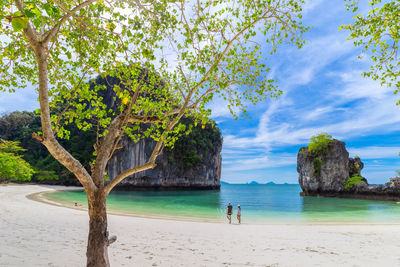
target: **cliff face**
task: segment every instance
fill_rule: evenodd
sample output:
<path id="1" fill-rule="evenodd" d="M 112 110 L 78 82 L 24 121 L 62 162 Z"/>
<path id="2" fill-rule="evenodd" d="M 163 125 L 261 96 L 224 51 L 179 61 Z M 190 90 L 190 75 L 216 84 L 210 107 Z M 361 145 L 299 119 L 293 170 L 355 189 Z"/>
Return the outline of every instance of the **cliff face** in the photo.
<path id="1" fill-rule="evenodd" d="M 144 188 L 170 188 L 193 189 L 217 189 L 220 187 L 221 165 L 221 157 L 220 153 L 222 148 L 222 144 L 215 148 L 217 153 L 209 155 L 199 154 L 200 159 L 200 163 L 188 168 L 184 166 L 184 162 L 176 160 L 176 152 L 168 150 L 166 150 L 157 158 L 156 162 L 157 166 L 153 169 L 147 170 L 133 175 L 120 182 L 119 187 Z M 107 173 L 111 180 L 117 175 L 125 170 L 145 163 L 149 158 L 156 143 L 153 141 L 140 140 L 137 144 L 125 138 L 121 143 L 125 147 L 115 152 L 115 153 L 108 163 L 107 168 Z"/>
<path id="2" fill-rule="evenodd" d="M 359 158 L 349 158 L 349 154 L 345 147 L 345 143 L 338 140 L 333 140 L 329 145 L 327 153 L 319 155 L 310 152 L 307 147 L 302 147 L 299 151 L 297 159 L 297 170 L 299 174 L 299 183 L 303 191 L 301 194 L 305 196 L 316 196 L 339 197 L 385 200 L 400 200 L 400 178 L 395 178 L 384 185 L 369 185 L 366 179 L 362 178 L 360 183 L 355 184 L 349 188 L 345 188 L 349 177 L 356 175 L 361 176 L 361 171 L 364 165 Z"/>
<path id="3" fill-rule="evenodd" d="M 167 188 L 190 189 L 217 189 L 220 187 L 221 165 L 222 159 L 220 153 L 222 149 L 222 138 L 219 129 L 210 123 L 203 126 L 194 126 L 191 133 L 186 136 L 182 136 L 177 140 L 173 149 L 168 148 L 164 148 L 163 153 L 157 157 L 156 162 L 157 166 L 152 169 L 137 173 L 123 180 L 118 186 L 128 188 Z M 123 148 L 115 152 L 113 156 L 109 161 L 107 167 L 107 174 L 111 180 L 125 170 L 144 164 L 150 157 L 153 149 L 156 143 L 149 139 L 141 140 L 136 143 L 125 137 L 120 143 Z M 185 118 L 181 121 L 187 125 L 194 123 L 189 119 Z"/>

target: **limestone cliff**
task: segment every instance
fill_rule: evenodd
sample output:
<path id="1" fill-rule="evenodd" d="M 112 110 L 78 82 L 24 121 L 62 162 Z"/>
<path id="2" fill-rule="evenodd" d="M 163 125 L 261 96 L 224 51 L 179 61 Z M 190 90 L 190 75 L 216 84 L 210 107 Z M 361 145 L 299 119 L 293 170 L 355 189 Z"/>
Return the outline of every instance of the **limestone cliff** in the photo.
<path id="1" fill-rule="evenodd" d="M 164 149 L 163 153 L 157 158 L 156 162 L 157 166 L 153 169 L 147 170 L 133 175 L 120 182 L 119 187 L 132 188 L 166 188 L 189 189 L 217 189 L 220 187 L 221 167 L 221 160 L 222 138 L 218 128 L 209 124 L 204 129 L 195 127 L 192 133 L 187 136 L 183 136 L 177 142 L 174 149 Z M 123 148 L 116 151 L 108 163 L 107 168 L 107 175 L 112 179 L 125 170 L 143 164 L 148 160 L 155 145 L 155 142 L 151 140 L 142 140 L 136 143 L 126 138 L 121 141 Z"/>
<path id="2" fill-rule="evenodd" d="M 309 151 L 308 147 L 304 147 L 299 150 L 297 161 L 297 170 L 299 174 L 299 183 L 305 195 L 310 195 L 331 192 L 340 192 L 344 190 L 345 179 L 356 173 L 360 174 L 361 169 L 363 168 L 363 164 L 359 158 L 353 159 L 349 159 L 349 154 L 345 147 L 345 143 L 338 140 L 334 140 L 329 144 L 328 153 L 317 155 Z"/>
<path id="3" fill-rule="evenodd" d="M 340 197 L 357 198 L 387 200 L 400 200 L 400 178 L 393 179 L 384 185 L 369 185 L 366 179 L 361 177 L 361 171 L 364 166 L 359 157 L 353 158 L 349 158 L 349 154 L 345 147 L 345 143 L 338 140 L 333 140 L 329 145 L 327 153 L 317 154 L 309 151 L 308 147 L 302 147 L 299 151 L 297 158 L 297 171 L 299 174 L 299 183 L 303 191 L 301 194 L 305 196 L 317 196 Z M 349 178 L 356 176 L 360 176 L 360 182 L 346 188 Z"/>

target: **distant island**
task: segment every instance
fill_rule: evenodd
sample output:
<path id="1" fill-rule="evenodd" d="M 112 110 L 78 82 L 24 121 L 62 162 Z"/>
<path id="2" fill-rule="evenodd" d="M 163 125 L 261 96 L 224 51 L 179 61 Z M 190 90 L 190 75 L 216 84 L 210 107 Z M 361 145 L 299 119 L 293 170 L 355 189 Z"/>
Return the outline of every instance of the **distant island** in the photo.
<path id="1" fill-rule="evenodd" d="M 243 183 L 231 183 L 224 181 L 220 181 L 221 186 L 222 185 L 233 184 L 250 185 L 279 185 L 279 183 L 276 183 L 272 181 L 268 182 L 264 184 L 265 183 L 260 183 L 256 181 L 254 181 Z M 283 183 L 280 184 L 282 185 L 290 185 L 289 183 L 285 182 Z"/>
<path id="2" fill-rule="evenodd" d="M 245 184 L 254 185 L 258 185 L 263 184 L 256 181 L 252 181 Z M 277 184 L 271 181 L 264 184 L 269 185 L 274 185 Z"/>

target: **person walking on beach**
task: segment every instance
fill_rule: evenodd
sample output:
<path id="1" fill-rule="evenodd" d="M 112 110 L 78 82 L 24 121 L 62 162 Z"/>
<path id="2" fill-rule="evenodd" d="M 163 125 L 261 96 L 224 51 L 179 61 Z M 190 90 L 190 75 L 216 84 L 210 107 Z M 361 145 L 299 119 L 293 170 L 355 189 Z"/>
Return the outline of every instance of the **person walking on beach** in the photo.
<path id="1" fill-rule="evenodd" d="M 237 216 L 238 223 L 241 224 L 241 209 L 240 205 L 238 205 Z"/>
<path id="2" fill-rule="evenodd" d="M 233 209 L 233 207 L 229 201 L 226 212 L 228 220 L 229 220 L 229 224 L 231 224 L 231 217 Z"/>

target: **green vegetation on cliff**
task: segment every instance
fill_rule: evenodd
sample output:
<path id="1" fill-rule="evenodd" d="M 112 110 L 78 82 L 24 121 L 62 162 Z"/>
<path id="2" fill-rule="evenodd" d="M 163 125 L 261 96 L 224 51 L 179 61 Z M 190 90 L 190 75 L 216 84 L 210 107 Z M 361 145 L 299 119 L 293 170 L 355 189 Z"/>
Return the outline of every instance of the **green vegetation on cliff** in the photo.
<path id="1" fill-rule="evenodd" d="M 353 176 L 349 177 L 345 180 L 344 187 L 345 190 L 350 190 L 354 187 L 353 186 L 358 184 L 365 183 L 365 178 L 364 178 L 358 174 L 354 174 Z"/>
<path id="2" fill-rule="evenodd" d="M 321 171 L 321 165 L 323 161 L 322 160 L 319 156 L 324 155 L 328 152 L 329 144 L 333 141 L 332 136 L 326 133 L 321 133 L 319 134 L 311 137 L 310 142 L 308 145 L 308 151 L 311 151 L 310 155 L 316 156 L 313 160 L 314 174 L 319 176 Z"/>
<path id="3" fill-rule="evenodd" d="M 199 125 L 195 124 L 191 118 L 185 118 L 180 121 L 188 127 L 191 127 L 191 131 L 188 136 L 184 136 L 176 141 L 173 149 L 167 149 L 166 152 L 169 153 L 173 152 L 173 157 L 172 155 L 168 157 L 168 161 L 178 161 L 182 162 L 185 169 L 188 169 L 202 162 L 202 159 L 206 158 L 210 155 L 217 153 L 217 149 L 222 145 L 222 139 L 221 135 L 220 130 L 216 127 L 214 121 L 203 125 Z"/>
<path id="4" fill-rule="evenodd" d="M 308 145 L 308 150 L 313 153 L 316 154 L 320 155 L 322 154 L 326 154 L 328 151 L 329 144 L 333 141 L 332 136 L 327 133 L 321 133 L 317 135 L 311 137 L 310 142 Z"/>
<path id="5" fill-rule="evenodd" d="M 318 157 L 317 157 L 315 158 L 314 158 L 313 162 L 314 172 L 316 175 L 320 175 L 321 169 L 322 159 Z"/>

